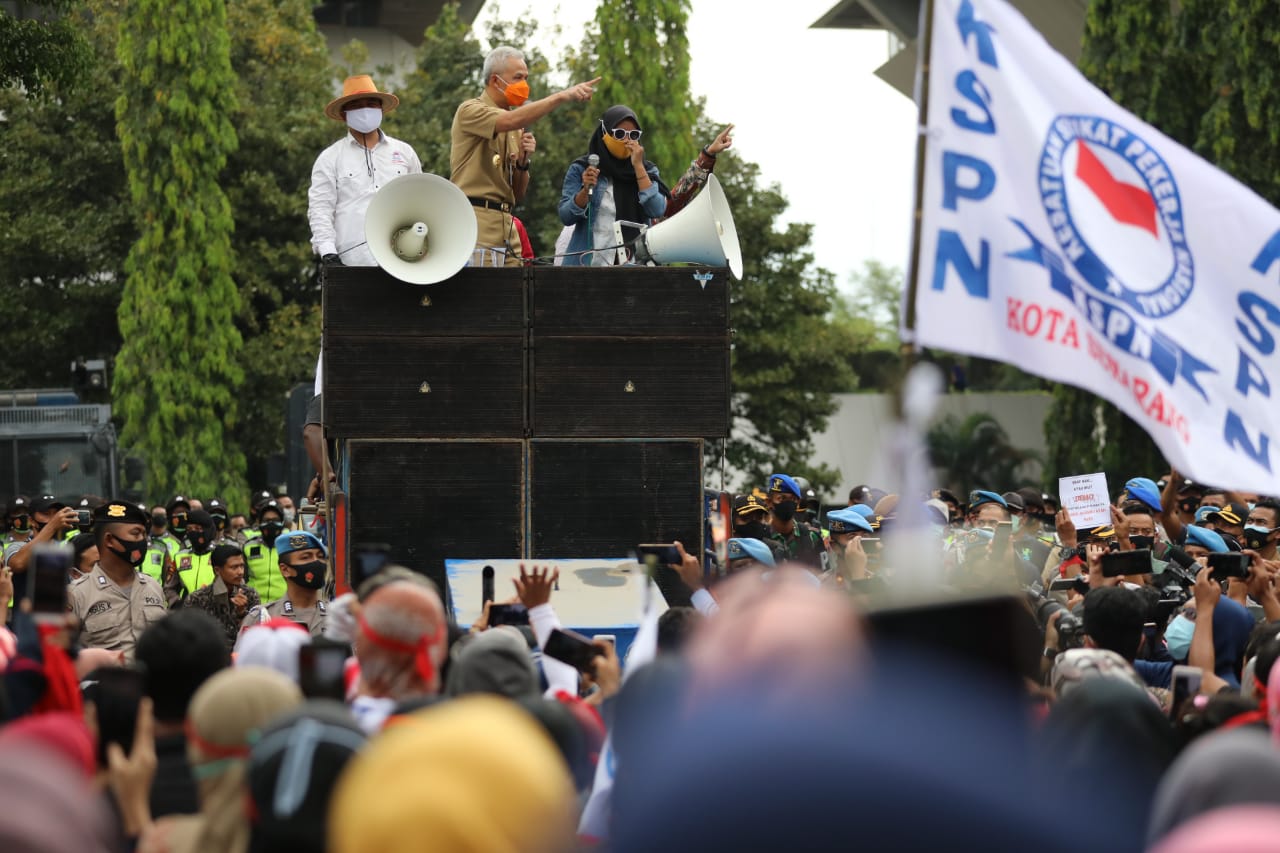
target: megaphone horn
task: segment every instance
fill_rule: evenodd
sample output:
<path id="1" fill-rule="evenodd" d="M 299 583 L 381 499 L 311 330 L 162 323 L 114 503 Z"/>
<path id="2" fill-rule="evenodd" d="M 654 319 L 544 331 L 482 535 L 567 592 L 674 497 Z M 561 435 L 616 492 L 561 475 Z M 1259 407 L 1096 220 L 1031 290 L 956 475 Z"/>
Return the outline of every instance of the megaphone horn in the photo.
<path id="1" fill-rule="evenodd" d="M 636 259 L 643 263 L 651 260 L 658 264 L 699 263 L 711 266 L 728 266 L 734 278 L 741 279 L 743 270 L 741 251 L 732 214 L 723 191 L 716 177 L 708 174 L 706 187 L 678 214 L 643 231 L 636 245 Z"/>
<path id="2" fill-rule="evenodd" d="M 412 225 L 399 230 L 392 236 L 392 245 L 398 257 L 402 260 L 410 261 L 419 259 L 426 254 L 426 237 L 429 230 L 424 222 L 417 222 Z"/>
<path id="3" fill-rule="evenodd" d="M 415 284 L 431 284 L 450 278 L 465 266 L 472 256 L 477 238 L 477 221 L 471 206 L 464 193 L 449 181 L 437 175 L 421 173 L 399 176 L 382 187 L 370 202 L 365 219 L 365 233 L 368 247 L 378 265 L 394 277 Z"/>

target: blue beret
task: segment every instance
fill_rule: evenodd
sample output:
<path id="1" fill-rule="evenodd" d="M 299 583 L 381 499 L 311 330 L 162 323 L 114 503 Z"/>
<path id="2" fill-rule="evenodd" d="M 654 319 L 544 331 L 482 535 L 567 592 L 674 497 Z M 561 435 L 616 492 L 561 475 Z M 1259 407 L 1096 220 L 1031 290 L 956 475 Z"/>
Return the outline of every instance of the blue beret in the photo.
<path id="1" fill-rule="evenodd" d="M 1005 499 L 1000 495 L 991 491 L 983 490 L 976 490 L 970 493 L 969 507 L 967 508 L 971 511 L 984 504 L 991 503 L 995 503 L 1007 510 L 1008 505 Z"/>
<path id="2" fill-rule="evenodd" d="M 274 544 L 278 555 L 283 556 L 291 552 L 312 549 L 318 549 L 327 557 L 327 550 L 321 540 L 312 533 L 304 531 L 285 531 L 278 536 Z"/>
<path id="3" fill-rule="evenodd" d="M 1211 505 L 1206 505 L 1197 509 L 1195 516 L 1195 523 L 1199 523 L 1203 521 L 1207 515 L 1218 511 L 1218 507 Z"/>
<path id="4" fill-rule="evenodd" d="M 856 504 L 848 508 L 860 514 L 865 518 L 870 519 L 875 516 L 875 512 L 873 508 L 865 504 Z"/>
<path id="5" fill-rule="evenodd" d="M 1214 553 L 1227 553 L 1229 549 L 1222 537 L 1213 530 L 1193 525 L 1186 528 L 1186 545 L 1198 545 Z"/>
<path id="6" fill-rule="evenodd" d="M 730 538 L 728 542 L 728 559 L 731 561 L 743 559 L 752 559 L 759 563 L 772 567 L 776 565 L 773 554 L 768 545 L 758 539 L 750 538 Z"/>
<path id="7" fill-rule="evenodd" d="M 1130 498 L 1141 502 L 1153 510 L 1158 512 L 1162 510 L 1160 495 L 1155 483 L 1150 479 L 1142 477 L 1135 477 L 1126 482 L 1125 490 Z"/>
<path id="8" fill-rule="evenodd" d="M 788 491 L 798 498 L 802 497 L 802 491 L 800 487 L 791 476 L 784 474 L 772 474 L 769 479 L 769 487 L 768 491 L 771 493 L 776 492 Z"/>
<path id="9" fill-rule="evenodd" d="M 832 534 L 842 534 L 859 532 L 872 533 L 873 529 L 871 522 L 854 508 L 845 508 L 829 512 L 827 516 L 828 531 Z"/>

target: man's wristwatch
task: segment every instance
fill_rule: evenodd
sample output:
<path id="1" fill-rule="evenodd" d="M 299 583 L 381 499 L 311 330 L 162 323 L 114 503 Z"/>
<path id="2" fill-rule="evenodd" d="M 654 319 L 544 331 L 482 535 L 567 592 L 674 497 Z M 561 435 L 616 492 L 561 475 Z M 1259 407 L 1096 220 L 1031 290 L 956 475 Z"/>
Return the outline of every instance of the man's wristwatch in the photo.
<path id="1" fill-rule="evenodd" d="M 1042 653 L 1043 657 L 1048 660 L 1054 660 L 1060 653 L 1058 649 L 1050 647 L 1045 647 Z"/>

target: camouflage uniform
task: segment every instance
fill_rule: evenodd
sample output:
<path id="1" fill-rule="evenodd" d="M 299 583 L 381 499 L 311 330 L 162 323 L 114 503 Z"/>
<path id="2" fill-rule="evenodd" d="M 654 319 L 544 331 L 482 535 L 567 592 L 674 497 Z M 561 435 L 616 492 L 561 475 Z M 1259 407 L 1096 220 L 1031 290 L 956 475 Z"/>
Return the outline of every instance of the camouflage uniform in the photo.
<path id="1" fill-rule="evenodd" d="M 784 553 L 781 558 L 823 571 L 827 569 L 827 552 L 821 530 L 796 519 L 791 535 L 787 535 L 775 531 L 771 533 L 769 543 L 778 545 Z"/>

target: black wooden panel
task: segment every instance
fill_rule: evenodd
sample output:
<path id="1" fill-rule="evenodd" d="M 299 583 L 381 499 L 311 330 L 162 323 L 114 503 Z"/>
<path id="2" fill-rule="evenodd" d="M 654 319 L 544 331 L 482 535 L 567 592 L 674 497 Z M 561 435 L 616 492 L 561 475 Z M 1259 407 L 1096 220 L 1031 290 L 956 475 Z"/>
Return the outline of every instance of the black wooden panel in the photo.
<path id="1" fill-rule="evenodd" d="M 571 442 L 534 440 L 530 442 L 530 506 L 532 555 L 536 558 L 627 557 L 638 543 L 682 541 L 692 551 L 700 551 L 702 524 L 701 441 L 591 441 Z"/>
<path id="2" fill-rule="evenodd" d="M 326 335 L 340 334 L 486 336 L 521 332 L 525 327 L 524 272 L 518 268 L 465 268 L 448 280 L 430 285 L 414 285 L 396 279 L 376 267 L 329 267 L 324 272 L 324 322 Z"/>
<path id="3" fill-rule="evenodd" d="M 716 437 L 728 434 L 728 354 L 725 342 L 705 339 L 536 337 L 531 350 L 532 368 L 531 436 L 538 437 Z"/>
<path id="4" fill-rule="evenodd" d="M 523 337 L 518 335 L 501 338 L 418 338 L 352 337 L 330 334 L 326 340 L 324 380 L 324 421 L 328 436 L 361 438 L 472 437 L 519 438 L 524 436 L 524 360 Z"/>
<path id="5" fill-rule="evenodd" d="M 519 441 L 472 442 L 464 441 L 353 441 L 348 444 L 350 465 L 350 541 L 353 552 L 363 543 L 389 543 L 393 560 L 431 577 L 443 591 L 446 587 L 444 560 L 449 559 L 520 557 L 522 553 L 523 502 L 523 443 Z"/>
<path id="6" fill-rule="evenodd" d="M 584 334 L 698 336 L 726 337 L 728 325 L 728 278 L 726 270 L 684 267 L 619 267 L 601 268 L 581 267 L 533 268 L 531 288 L 531 323 L 535 336 Z"/>

